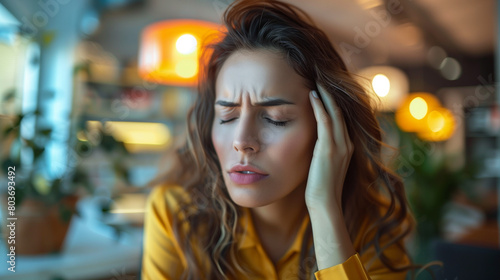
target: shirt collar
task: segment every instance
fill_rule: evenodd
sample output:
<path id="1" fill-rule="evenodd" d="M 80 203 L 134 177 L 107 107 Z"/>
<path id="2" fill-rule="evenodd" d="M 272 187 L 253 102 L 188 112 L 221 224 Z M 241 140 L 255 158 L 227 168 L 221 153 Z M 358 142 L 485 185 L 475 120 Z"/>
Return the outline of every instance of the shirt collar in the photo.
<path id="1" fill-rule="evenodd" d="M 238 250 L 254 247 L 258 245 L 259 241 L 254 225 L 250 211 L 250 208 L 243 207 L 242 216 L 239 220 L 243 231 L 241 238 L 239 238 L 238 246 Z M 287 250 L 291 252 L 293 251 L 300 252 L 303 238 L 309 222 L 309 215 L 307 214 L 303 220 L 298 232 L 289 250 Z"/>

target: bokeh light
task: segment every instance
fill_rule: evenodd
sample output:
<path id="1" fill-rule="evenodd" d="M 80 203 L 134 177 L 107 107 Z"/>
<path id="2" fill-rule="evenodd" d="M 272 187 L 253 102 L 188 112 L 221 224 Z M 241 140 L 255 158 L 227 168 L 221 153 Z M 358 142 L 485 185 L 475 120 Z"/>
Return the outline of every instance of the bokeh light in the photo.
<path id="1" fill-rule="evenodd" d="M 372 80 L 372 86 L 374 91 L 378 96 L 382 97 L 386 96 L 389 92 L 390 88 L 390 82 L 386 75 L 381 74 L 377 74 Z"/>
<path id="2" fill-rule="evenodd" d="M 404 72 L 397 68 L 389 66 L 373 66 L 362 69 L 358 73 L 358 81 L 365 89 L 371 98 L 371 104 L 377 111 L 391 111 L 393 112 L 397 110 L 405 99 L 408 94 L 409 86 L 408 78 Z"/>
<path id="3" fill-rule="evenodd" d="M 427 54 L 427 60 L 430 65 L 434 68 L 436 69 L 440 69 L 441 64 L 443 61 L 447 56 L 447 54 L 444 49 L 438 46 L 434 46 L 429 49 L 429 50 Z"/>
<path id="4" fill-rule="evenodd" d="M 455 120 L 450 110 L 441 107 L 433 110 L 428 114 L 426 118 L 427 126 L 421 131 L 417 133 L 417 136 L 422 139 L 427 141 L 431 141 L 435 142 L 448 140 L 453 134 L 455 130 Z"/>
<path id="5" fill-rule="evenodd" d="M 169 20 L 155 23 L 146 27 L 142 32 L 139 56 L 139 76 L 146 81 L 174 86 L 194 86 L 198 82 L 199 62 L 203 63 L 207 61 L 211 52 L 209 48 L 205 54 L 203 51 L 206 45 L 210 44 L 219 39 L 224 29 L 221 25 L 207 21 L 178 19 L 180 20 Z"/>
<path id="6" fill-rule="evenodd" d="M 457 80 L 460 76 L 462 72 L 460 63 L 455 59 L 450 57 L 446 57 L 442 62 L 440 66 L 440 71 L 442 76 L 447 79 L 450 80 Z"/>
<path id="7" fill-rule="evenodd" d="M 427 120 L 426 118 L 429 112 L 441 107 L 439 100 L 433 95 L 429 93 L 419 92 L 417 93 L 413 93 L 408 96 L 401 106 L 396 112 L 395 116 L 397 125 L 404 131 L 409 132 L 415 132 L 424 131 L 428 125 L 427 124 Z"/>
<path id="8" fill-rule="evenodd" d="M 410 113 L 415 119 L 419 120 L 425 117 L 427 113 L 428 109 L 428 106 L 425 100 L 421 97 L 415 97 L 415 98 L 411 100 L 409 107 Z"/>
<path id="9" fill-rule="evenodd" d="M 186 59 L 178 62 L 177 63 L 175 67 L 175 72 L 180 76 L 184 78 L 189 78 L 195 76 L 198 72 L 198 64 L 196 59 Z"/>
<path id="10" fill-rule="evenodd" d="M 184 54 L 190 54 L 196 51 L 197 45 L 197 41 L 196 39 L 193 35 L 189 34 L 185 34 L 181 36 L 180 36 L 176 42 L 176 48 L 179 53 Z"/>

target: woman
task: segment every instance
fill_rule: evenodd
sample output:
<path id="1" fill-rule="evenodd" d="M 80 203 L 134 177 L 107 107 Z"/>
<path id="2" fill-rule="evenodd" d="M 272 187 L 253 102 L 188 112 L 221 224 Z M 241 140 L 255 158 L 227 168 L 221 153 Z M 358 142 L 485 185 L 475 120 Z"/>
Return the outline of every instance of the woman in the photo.
<path id="1" fill-rule="evenodd" d="M 212 51 L 200 81 L 198 99 L 188 115 L 188 135 L 185 145 L 176 151 L 177 161 L 161 186 L 151 193 L 147 207 L 142 275 L 144 279 L 315 279 L 378 279 L 403 279 L 411 264 L 402 241 L 413 229 L 413 221 L 409 213 L 401 180 L 383 165 L 381 159 L 381 133 L 367 94 L 354 79 L 324 33 L 312 24 L 310 18 L 293 6 L 275 1 L 236 1 L 225 11 L 224 20 L 227 31 L 222 39 L 210 47 Z"/>

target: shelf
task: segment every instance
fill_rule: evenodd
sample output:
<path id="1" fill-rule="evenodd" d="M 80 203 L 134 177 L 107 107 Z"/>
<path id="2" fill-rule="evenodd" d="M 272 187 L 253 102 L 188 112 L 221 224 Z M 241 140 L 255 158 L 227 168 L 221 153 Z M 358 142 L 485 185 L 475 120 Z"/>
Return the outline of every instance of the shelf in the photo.
<path id="1" fill-rule="evenodd" d="M 146 82 L 140 83 L 125 83 L 117 81 L 103 81 L 85 80 L 83 79 L 80 81 L 88 85 L 95 86 L 105 86 L 127 88 L 132 88 L 137 87 L 146 89 L 146 85 L 148 86 L 153 85 L 159 88 L 167 88 L 172 86 L 170 86 Z"/>
<path id="2" fill-rule="evenodd" d="M 500 132 L 498 126 L 498 115 L 497 109 L 494 104 L 472 107 L 464 107 L 464 118 L 465 132 L 464 138 L 466 160 L 471 163 L 474 162 L 478 164 L 482 167 L 474 177 L 488 188 L 493 189 L 497 188 L 498 182 L 500 178 Z"/>
<path id="3" fill-rule="evenodd" d="M 155 123 L 162 123 L 170 127 L 173 127 L 177 123 L 179 123 L 174 120 L 165 118 L 166 119 L 152 118 L 124 118 L 104 116 L 90 115 L 83 115 L 79 116 L 81 120 L 86 121 L 97 121 L 102 122 L 103 120 L 107 121 L 122 122 L 134 122 Z"/>

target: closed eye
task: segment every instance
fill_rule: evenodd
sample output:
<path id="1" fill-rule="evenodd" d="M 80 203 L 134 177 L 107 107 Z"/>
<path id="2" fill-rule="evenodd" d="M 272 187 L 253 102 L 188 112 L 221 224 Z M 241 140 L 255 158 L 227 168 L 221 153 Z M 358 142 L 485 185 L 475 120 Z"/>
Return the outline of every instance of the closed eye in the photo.
<path id="1" fill-rule="evenodd" d="M 267 122 L 268 122 L 276 126 L 285 126 L 287 123 L 287 121 L 275 121 L 269 118 L 265 118 Z"/>
<path id="2" fill-rule="evenodd" d="M 275 121 L 269 118 L 265 118 L 265 119 L 267 122 L 276 126 L 284 126 L 289 122 L 287 121 Z M 219 124 L 223 124 L 228 123 L 238 118 L 231 118 L 233 119 L 225 120 L 220 120 Z"/>
<path id="3" fill-rule="evenodd" d="M 233 119 L 225 120 L 220 120 L 219 124 L 224 124 L 232 121 L 236 119 L 237 118 L 231 118 Z"/>

